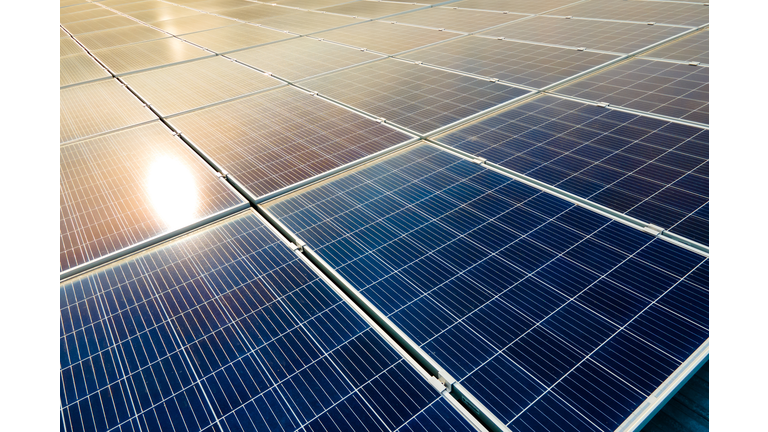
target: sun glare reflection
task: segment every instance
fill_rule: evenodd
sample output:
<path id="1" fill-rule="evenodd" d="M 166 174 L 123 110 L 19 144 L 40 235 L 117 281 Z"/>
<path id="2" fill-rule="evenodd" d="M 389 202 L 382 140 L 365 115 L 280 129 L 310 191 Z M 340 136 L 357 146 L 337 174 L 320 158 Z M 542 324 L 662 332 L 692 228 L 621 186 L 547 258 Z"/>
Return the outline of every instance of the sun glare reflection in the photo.
<path id="1" fill-rule="evenodd" d="M 194 178 L 185 165 L 176 159 L 168 156 L 162 156 L 153 162 L 149 170 L 147 182 L 150 197 L 155 210 L 165 223 L 170 227 L 178 227 L 194 220 L 198 204 Z"/>

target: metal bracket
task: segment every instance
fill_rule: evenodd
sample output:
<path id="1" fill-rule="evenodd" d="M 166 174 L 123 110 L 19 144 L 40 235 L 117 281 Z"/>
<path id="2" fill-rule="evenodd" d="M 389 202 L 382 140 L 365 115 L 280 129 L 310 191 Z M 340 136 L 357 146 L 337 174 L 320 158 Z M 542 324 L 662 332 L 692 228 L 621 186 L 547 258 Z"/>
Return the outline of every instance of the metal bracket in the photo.
<path id="1" fill-rule="evenodd" d="M 572 19 L 572 16 L 566 16 L 565 19 Z"/>
<path id="2" fill-rule="evenodd" d="M 648 22 L 647 25 L 654 25 L 657 23 L 655 22 Z"/>
<path id="3" fill-rule="evenodd" d="M 481 165 L 485 164 L 487 161 L 487 159 L 479 157 L 477 157 L 472 160 L 473 164 L 474 163 Z"/>
<path id="4" fill-rule="evenodd" d="M 497 78 L 489 78 L 488 81 L 494 83 L 498 82 L 500 80 Z"/>
<path id="5" fill-rule="evenodd" d="M 264 74 L 271 77 L 273 75 L 272 73 L 267 71 L 268 72 L 264 72 Z"/>
<path id="6" fill-rule="evenodd" d="M 497 40 L 503 40 L 506 38 L 502 36 L 501 37 L 497 37 Z"/>
<path id="7" fill-rule="evenodd" d="M 418 65 L 422 65 L 424 63 L 421 61 L 415 61 L 414 64 Z"/>
<path id="8" fill-rule="evenodd" d="M 439 28 L 436 30 L 440 31 L 444 31 L 446 29 L 444 28 Z"/>
<path id="9" fill-rule="evenodd" d="M 318 92 L 316 91 L 312 91 L 310 94 L 313 96 L 317 96 L 318 94 Z"/>
<path id="10" fill-rule="evenodd" d="M 664 228 L 662 228 L 656 225 L 652 224 L 649 224 L 644 227 L 643 228 L 642 230 L 652 235 L 657 236 L 661 234 L 664 230 Z"/>
<path id="11" fill-rule="evenodd" d="M 609 104 L 611 103 L 604 102 L 600 102 L 596 104 L 597 107 L 606 108 L 611 105 Z"/>
<path id="12" fill-rule="evenodd" d="M 386 119 L 381 117 L 376 120 L 376 121 L 381 124 L 382 124 L 386 123 Z"/>
<path id="13" fill-rule="evenodd" d="M 297 239 L 294 243 L 290 243 L 290 247 L 293 251 L 298 252 L 304 252 L 304 247 L 307 245 L 302 241 Z"/>
<path id="14" fill-rule="evenodd" d="M 367 48 L 360 48 L 360 51 L 364 52 L 367 51 Z"/>
<path id="15" fill-rule="evenodd" d="M 174 132 L 173 131 L 172 136 L 176 137 L 174 136 L 181 136 L 182 134 L 182 132 L 180 131 L 176 131 L 178 132 Z"/>
<path id="16" fill-rule="evenodd" d="M 696 66 L 700 65 L 700 62 L 696 61 L 692 61 L 687 64 L 691 66 Z"/>
<path id="17" fill-rule="evenodd" d="M 507 14 L 510 12 L 506 11 L 502 11 L 502 14 Z"/>
<path id="18" fill-rule="evenodd" d="M 218 177 L 222 179 L 227 179 L 229 175 L 229 174 L 226 170 L 219 172 L 216 173 L 217 177 Z"/>
<path id="19" fill-rule="evenodd" d="M 585 51 L 586 49 L 586 47 L 577 47 L 576 50 L 579 51 Z"/>
<path id="20" fill-rule="evenodd" d="M 394 21 L 391 21 L 390 24 L 395 24 L 398 22 Z"/>
<path id="21" fill-rule="evenodd" d="M 316 40 L 320 41 L 324 41 L 324 38 L 319 38 Z"/>

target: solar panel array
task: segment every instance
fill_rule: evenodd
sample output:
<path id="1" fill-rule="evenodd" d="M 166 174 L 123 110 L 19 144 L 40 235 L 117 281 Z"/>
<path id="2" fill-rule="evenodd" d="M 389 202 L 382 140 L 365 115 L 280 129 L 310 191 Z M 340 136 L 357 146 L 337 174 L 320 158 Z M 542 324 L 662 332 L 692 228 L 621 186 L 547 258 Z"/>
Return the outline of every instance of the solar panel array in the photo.
<path id="1" fill-rule="evenodd" d="M 708 7 L 703 4 L 649 0 L 426 0 L 418 1 L 326 0 L 60 0 L 60 431 L 249 431 L 256 430 L 487 431 L 637 431 L 707 358 L 709 350 L 709 110 Z"/>

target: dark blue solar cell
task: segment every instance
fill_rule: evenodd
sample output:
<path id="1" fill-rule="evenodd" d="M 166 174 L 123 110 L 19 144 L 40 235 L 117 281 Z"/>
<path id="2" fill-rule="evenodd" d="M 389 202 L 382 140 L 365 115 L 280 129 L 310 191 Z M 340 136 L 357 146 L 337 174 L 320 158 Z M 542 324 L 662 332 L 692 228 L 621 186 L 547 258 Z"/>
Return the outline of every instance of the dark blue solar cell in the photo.
<path id="1" fill-rule="evenodd" d="M 682 362 L 708 339 L 709 335 L 708 330 L 703 328 L 681 316 L 657 305 L 653 305 L 645 311 L 638 317 L 628 324 L 625 330 L 647 341 Z"/>
<path id="2" fill-rule="evenodd" d="M 534 274 L 534 278 L 546 283 L 547 285 L 569 297 L 573 297 L 596 281 L 600 275 L 566 258 L 559 257 Z"/>
<path id="3" fill-rule="evenodd" d="M 511 430 L 518 432 L 537 432 L 543 430 L 555 430 L 565 432 L 597 432 L 601 430 L 553 393 L 547 392 L 534 404 L 529 407 L 508 425 Z"/>
<path id="4" fill-rule="evenodd" d="M 443 333 L 422 345 L 423 350 L 436 359 L 451 375 L 461 377 L 465 376 L 480 366 L 499 350 L 484 340 L 476 333 L 462 322 L 459 322 L 446 329 Z"/>
<path id="5" fill-rule="evenodd" d="M 619 212 L 623 213 L 633 208 L 642 202 L 643 198 L 616 188 L 607 188 L 590 197 L 590 200 L 596 203 L 612 209 Z"/>
<path id="6" fill-rule="evenodd" d="M 594 362 L 587 359 L 553 388 L 551 391 L 604 430 L 615 430 L 647 397 L 628 385 Z"/>
<path id="7" fill-rule="evenodd" d="M 556 257 L 557 253 L 548 249 L 543 246 L 532 241 L 526 238 L 523 238 L 498 252 L 498 255 L 519 269 L 526 272 L 533 272 Z"/>
<path id="8" fill-rule="evenodd" d="M 672 208 L 651 199 L 640 204 L 629 211 L 626 214 L 645 222 L 651 222 L 658 226 L 665 227 L 672 227 L 687 216 L 684 212 Z"/>
<path id="9" fill-rule="evenodd" d="M 598 273 L 603 274 L 609 271 L 628 258 L 627 255 L 612 247 L 607 244 L 599 242 L 590 238 L 588 238 L 572 248 L 563 255 Z"/>
<path id="10" fill-rule="evenodd" d="M 672 274 L 679 277 L 683 277 L 705 260 L 705 258 L 693 252 L 687 250 L 683 250 L 667 242 L 661 241 L 654 241 L 638 252 L 635 257 Z"/>
<path id="11" fill-rule="evenodd" d="M 529 234 L 527 238 L 557 253 L 562 253 L 586 237 L 584 235 L 562 224 L 552 222 L 546 224 Z"/>
<path id="12" fill-rule="evenodd" d="M 605 278 L 598 281 L 577 297 L 576 301 L 580 304 L 595 312 L 618 326 L 622 326 L 637 314 L 650 304 L 650 300 L 642 298 L 629 291 L 624 289 L 619 285 Z"/>
<path id="13" fill-rule="evenodd" d="M 709 292 L 685 281 L 683 281 L 676 285 L 657 302 L 658 305 L 673 311 L 687 318 L 705 329 L 709 329 Z"/>

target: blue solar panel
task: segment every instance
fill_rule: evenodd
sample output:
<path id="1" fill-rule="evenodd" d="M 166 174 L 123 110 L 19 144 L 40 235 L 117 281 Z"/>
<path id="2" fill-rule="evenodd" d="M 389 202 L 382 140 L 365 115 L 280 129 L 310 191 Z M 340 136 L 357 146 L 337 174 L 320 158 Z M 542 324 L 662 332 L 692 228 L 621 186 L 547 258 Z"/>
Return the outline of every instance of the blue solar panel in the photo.
<path id="1" fill-rule="evenodd" d="M 689 126 L 548 96 L 544 96 L 475 122 L 437 138 L 442 144 L 485 158 L 489 161 L 641 220 L 651 223 L 703 244 L 708 245 L 708 187 L 709 131 Z"/>
<path id="2" fill-rule="evenodd" d="M 438 394 L 399 354 L 252 213 L 243 213 L 216 225 L 67 282 L 61 285 L 60 362 L 61 431 L 146 431 L 361 430 L 432 430 L 448 425 L 457 430 L 473 430 L 469 423 Z"/>
<path id="3" fill-rule="evenodd" d="M 292 196 L 271 202 L 267 209 L 441 365 L 512 430 L 614 430 L 708 339 L 708 267 L 706 258 L 429 145 L 422 144 Z"/>

